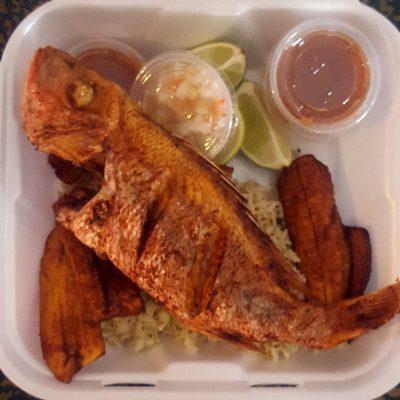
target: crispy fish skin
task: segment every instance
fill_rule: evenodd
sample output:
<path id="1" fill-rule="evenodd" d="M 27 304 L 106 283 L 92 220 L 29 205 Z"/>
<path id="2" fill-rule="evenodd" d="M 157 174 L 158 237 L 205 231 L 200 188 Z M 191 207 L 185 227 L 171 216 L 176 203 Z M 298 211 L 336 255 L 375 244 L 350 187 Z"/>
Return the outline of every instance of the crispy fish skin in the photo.
<path id="1" fill-rule="evenodd" d="M 371 253 L 372 255 L 369 233 L 365 228 L 355 227 L 345 227 L 346 240 L 348 241 L 350 253 L 350 270 L 347 294 L 348 298 L 360 296 L 364 293 L 370 278 L 371 272 Z"/>
<path id="2" fill-rule="evenodd" d="M 66 383 L 70 382 L 74 374 L 86 365 L 103 355 L 105 351 L 104 341 L 101 332 L 100 323 L 93 323 L 88 316 L 88 311 L 80 300 L 80 288 L 75 278 L 75 273 L 71 267 L 73 263 L 69 257 L 72 250 L 76 261 L 85 263 L 86 252 L 81 253 L 78 249 L 70 249 L 68 237 L 74 235 L 58 224 L 48 237 L 43 258 L 41 263 L 40 282 L 40 336 L 43 356 L 49 368 L 58 380 Z"/>
<path id="3" fill-rule="evenodd" d="M 144 305 L 139 293 L 137 286 L 111 263 L 110 261 L 101 259 L 94 255 L 94 266 L 99 277 L 104 300 L 103 314 L 98 317 L 99 322 L 116 317 L 134 316 L 139 314 L 144 310 Z"/>
<path id="4" fill-rule="evenodd" d="M 103 186 L 99 192 L 80 209 L 64 205 L 57 208 L 57 219 L 100 256 L 109 258 L 111 262 L 158 301 L 181 322 L 192 329 L 235 342 L 258 347 L 266 340 L 278 340 L 314 348 L 329 348 L 378 327 L 395 315 L 400 299 L 400 285 L 396 284 L 366 296 L 323 307 L 301 300 L 298 295 L 305 292 L 304 284 L 269 238 L 256 223 L 231 181 L 213 164 L 204 159 L 186 143 L 142 116 L 136 106 L 116 85 L 110 87 L 107 81 L 107 100 L 101 87 L 105 81 L 97 75 L 96 110 L 83 110 L 83 114 L 106 115 L 110 97 L 114 99 L 117 118 L 104 120 L 108 145 Z M 65 64 L 65 54 L 51 48 L 38 51 L 47 53 L 46 59 L 56 58 L 61 72 L 54 71 L 53 82 L 67 81 L 48 90 L 48 96 L 61 96 L 57 93 L 76 79 L 76 73 Z M 33 61 L 37 69 L 46 71 L 47 67 L 37 62 L 37 54 Z M 64 125 L 68 127 L 68 116 L 64 116 Z"/>
<path id="5" fill-rule="evenodd" d="M 143 305 L 136 285 L 119 271 L 108 261 L 99 259 L 92 250 L 80 243 L 72 233 L 57 223 L 47 240 L 41 265 L 40 282 L 40 332 L 43 355 L 46 362 L 50 369 L 58 379 L 64 382 L 69 382 L 74 374 L 83 367 L 104 354 L 104 341 L 101 334 L 100 322 L 109 318 L 136 315 L 142 311 Z"/>
<path id="6" fill-rule="evenodd" d="M 62 159 L 52 154 L 49 154 L 48 161 L 51 166 L 54 170 L 56 177 L 66 184 L 70 185 L 75 183 L 85 174 L 90 173 L 79 167 L 74 166 L 71 162 Z"/>
<path id="7" fill-rule="evenodd" d="M 286 224 L 295 249 L 300 259 L 299 269 L 306 276 L 306 280 L 309 290 L 308 300 L 315 300 L 323 304 L 332 304 L 345 298 L 348 282 L 350 264 L 348 247 L 340 217 L 335 202 L 333 185 L 328 168 L 320 162 L 312 155 L 305 155 L 296 159 L 291 165 L 282 172 L 278 182 L 278 189 L 283 206 Z"/>
<path id="8" fill-rule="evenodd" d="M 102 321 L 116 317 L 120 317 L 137 315 L 143 311 L 144 305 L 137 286 L 107 259 L 101 259 L 90 249 L 77 240 L 74 235 L 64 229 L 62 236 L 63 240 L 68 243 L 68 247 L 71 252 L 70 259 L 77 285 L 80 289 L 80 297 L 85 310 L 87 310 L 87 320 L 94 321 Z M 82 188 L 77 188 L 71 193 L 61 197 L 56 204 L 63 204 L 67 203 L 75 209 L 80 209 L 94 194 L 89 190 Z"/>
<path id="9" fill-rule="evenodd" d="M 143 302 L 140 296 L 137 286 L 120 271 L 114 267 L 110 261 L 99 259 L 93 251 L 85 246 L 77 240 L 71 232 L 68 231 L 63 233 L 63 237 L 64 243 L 68 241 L 68 248 L 70 252 L 70 261 L 75 283 L 79 290 L 80 301 L 85 312 L 85 321 L 99 322 L 116 317 L 134 316 L 140 314 L 143 310 Z"/>
<path id="10" fill-rule="evenodd" d="M 140 314 L 144 310 L 144 305 L 137 286 L 108 260 L 101 259 L 89 248 L 77 240 L 73 233 L 69 231 L 57 223 L 55 229 L 55 236 L 50 243 L 55 243 L 58 238 L 64 253 L 65 264 L 71 274 L 71 279 L 75 284 L 80 302 L 85 313 L 84 316 L 85 321 L 92 322 L 99 322 L 116 317 L 132 316 Z M 46 261 L 50 262 L 51 257 L 48 257 L 45 250 Z"/>

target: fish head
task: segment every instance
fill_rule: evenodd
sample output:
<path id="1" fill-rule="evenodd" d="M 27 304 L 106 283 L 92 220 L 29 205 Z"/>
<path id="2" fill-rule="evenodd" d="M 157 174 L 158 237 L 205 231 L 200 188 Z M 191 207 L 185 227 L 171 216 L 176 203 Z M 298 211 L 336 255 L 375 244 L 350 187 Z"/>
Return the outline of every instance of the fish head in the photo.
<path id="1" fill-rule="evenodd" d="M 29 140 L 38 148 L 43 151 L 54 154 L 75 164 L 91 168 L 104 164 L 104 151 L 109 133 L 118 125 L 120 117 L 119 112 L 119 105 L 123 98 L 123 93 L 119 86 L 103 78 L 96 72 L 83 66 L 80 62 L 65 52 L 48 46 L 37 50 L 32 61 L 27 74 L 22 103 L 22 109 L 24 116 L 24 129 Z"/>

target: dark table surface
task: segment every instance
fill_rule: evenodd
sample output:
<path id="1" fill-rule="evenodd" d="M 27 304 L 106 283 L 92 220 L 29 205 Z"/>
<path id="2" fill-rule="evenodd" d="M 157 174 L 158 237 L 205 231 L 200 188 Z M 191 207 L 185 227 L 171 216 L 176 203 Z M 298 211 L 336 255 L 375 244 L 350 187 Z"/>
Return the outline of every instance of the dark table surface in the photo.
<path id="1" fill-rule="evenodd" d="M 0 52 L 2 52 L 9 37 L 20 21 L 34 9 L 40 5 L 46 2 L 46 0 L 0 0 Z M 362 0 L 362 2 L 367 4 L 376 9 L 384 15 L 390 20 L 400 29 L 400 0 Z M 27 394 L 12 384 L 0 371 L 0 400 L 31 400 L 35 398 Z M 400 384 L 388 393 L 376 400 L 394 400 L 400 400 Z"/>

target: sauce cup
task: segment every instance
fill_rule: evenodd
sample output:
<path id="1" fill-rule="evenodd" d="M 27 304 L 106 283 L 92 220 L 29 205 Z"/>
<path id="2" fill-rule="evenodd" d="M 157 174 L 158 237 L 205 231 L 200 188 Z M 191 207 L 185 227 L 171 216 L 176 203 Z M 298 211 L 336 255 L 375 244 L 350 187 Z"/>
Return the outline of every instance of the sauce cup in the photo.
<path id="1" fill-rule="evenodd" d="M 169 51 L 156 57 L 145 64 L 134 81 L 130 94 L 141 108 L 143 112 L 172 133 L 186 140 L 201 153 L 211 159 L 215 159 L 234 136 L 237 125 L 237 118 L 235 113 L 236 103 L 235 93 L 227 78 L 210 65 L 188 51 Z"/>
<path id="2" fill-rule="evenodd" d="M 69 49 L 68 52 L 89 67 L 95 70 L 106 78 L 113 81 L 121 86 L 124 90 L 129 91 L 134 80 L 137 74 L 144 63 L 143 57 L 134 49 L 126 44 L 112 39 L 102 38 L 100 39 L 93 39 L 82 42 Z"/>
<path id="3" fill-rule="evenodd" d="M 312 137 L 319 137 L 339 133 L 352 127 L 363 119 L 372 107 L 377 97 L 380 85 L 380 66 L 375 50 L 366 36 L 354 27 L 346 23 L 331 19 L 317 19 L 305 22 L 293 28 L 278 42 L 272 53 L 268 56 L 263 88 L 266 102 L 276 115 L 277 121 L 290 124 L 302 133 Z M 292 111 L 288 94 L 281 88 L 284 81 L 281 75 L 285 59 L 295 48 L 297 59 L 291 60 L 289 65 L 285 71 L 288 75 L 286 79 L 291 85 L 293 76 L 305 76 L 310 79 L 310 98 L 319 89 L 326 89 L 327 96 L 332 95 L 339 86 L 346 88 L 344 80 L 358 79 L 361 73 L 355 69 L 367 68 L 368 81 L 363 92 L 356 92 L 360 97 L 356 106 L 347 113 L 339 114 L 334 118 L 325 119 L 316 117 L 323 108 L 315 110 L 315 115 L 311 112 L 303 117 L 301 115 L 302 108 L 308 106 L 306 100 L 299 108 L 299 115 Z M 307 42 L 312 47 L 312 35 L 329 36 L 329 40 L 334 47 L 341 41 L 348 41 L 348 50 L 339 49 L 332 47 L 332 51 L 347 51 L 349 60 L 345 60 L 342 64 L 319 43 L 321 54 L 326 54 L 319 57 L 317 53 L 312 53 L 317 47 L 307 53 Z M 327 78 L 326 86 L 312 87 L 312 79 L 315 74 L 317 79 L 322 68 L 325 75 L 320 76 Z M 358 51 L 362 64 L 356 65 L 357 56 L 352 57 L 353 51 Z M 299 71 L 295 69 L 299 64 L 309 68 L 309 71 Z M 340 72 L 348 61 L 346 70 L 351 78 Z M 350 96 L 340 104 L 344 111 Z M 338 37 L 337 43 L 332 44 L 332 38 Z M 293 87 L 293 94 L 297 90 L 294 82 Z M 307 90 L 307 86 L 303 86 L 302 91 Z M 304 46 L 304 49 L 298 50 L 299 46 Z M 323 100 L 321 104 L 325 103 L 329 100 Z M 316 85 L 322 83 L 317 80 Z M 301 62 L 296 62 L 302 57 Z M 331 85 L 333 90 L 328 89 Z M 350 65 L 354 61 L 354 66 Z"/>

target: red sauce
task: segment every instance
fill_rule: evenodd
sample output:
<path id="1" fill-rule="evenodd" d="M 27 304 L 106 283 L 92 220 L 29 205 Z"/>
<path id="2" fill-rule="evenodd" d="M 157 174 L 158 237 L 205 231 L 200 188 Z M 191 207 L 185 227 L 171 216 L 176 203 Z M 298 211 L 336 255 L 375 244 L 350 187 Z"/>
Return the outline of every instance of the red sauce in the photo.
<path id="1" fill-rule="evenodd" d="M 277 86 L 280 98 L 290 113 L 304 123 L 322 122 L 332 122 L 344 119 L 355 111 L 365 99 L 370 83 L 370 71 L 367 58 L 359 45 L 346 35 L 334 31 L 322 30 L 306 35 L 292 46 L 284 50 L 278 61 L 277 74 Z"/>
<path id="2" fill-rule="evenodd" d="M 113 49 L 105 48 L 96 48 L 85 51 L 76 57 L 83 63 L 98 72 L 104 77 L 115 82 L 120 86 L 127 91 L 129 91 L 136 76 L 143 64 L 139 58 L 133 58 Z"/>

